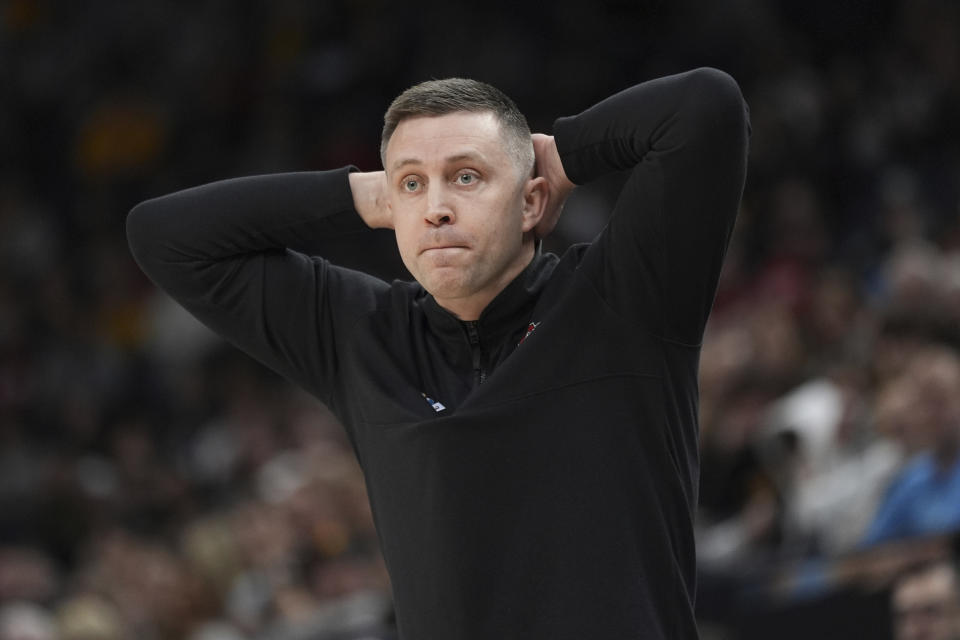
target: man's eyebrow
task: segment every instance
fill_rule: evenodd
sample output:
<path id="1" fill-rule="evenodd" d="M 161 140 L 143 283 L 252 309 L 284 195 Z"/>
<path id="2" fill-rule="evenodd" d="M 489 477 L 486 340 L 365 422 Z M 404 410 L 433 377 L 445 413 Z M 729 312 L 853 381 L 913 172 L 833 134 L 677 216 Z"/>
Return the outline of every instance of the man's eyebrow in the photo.
<path id="1" fill-rule="evenodd" d="M 396 170 L 404 166 L 414 164 L 412 165 L 417 165 L 422 164 L 422 160 L 415 158 L 407 158 L 401 159 L 395 162 L 392 166 L 393 170 Z"/>
<path id="2" fill-rule="evenodd" d="M 450 164 L 466 160 L 471 161 L 487 162 L 485 158 L 480 152 L 462 152 L 445 158 L 445 163 Z"/>
<path id="3" fill-rule="evenodd" d="M 444 158 L 444 164 L 452 164 L 457 162 L 466 161 L 487 162 L 485 157 L 481 153 L 471 151 L 458 153 Z M 407 165 L 419 165 L 424 163 L 420 158 L 413 157 L 403 158 L 393 163 L 392 168 L 395 171 Z"/>

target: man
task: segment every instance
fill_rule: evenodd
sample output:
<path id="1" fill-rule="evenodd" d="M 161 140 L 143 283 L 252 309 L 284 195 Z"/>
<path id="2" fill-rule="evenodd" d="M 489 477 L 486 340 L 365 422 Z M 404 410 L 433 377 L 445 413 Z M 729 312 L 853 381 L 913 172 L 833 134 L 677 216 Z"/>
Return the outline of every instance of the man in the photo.
<path id="1" fill-rule="evenodd" d="M 361 464 L 391 581 L 400 635 L 409 639 L 695 638 L 693 523 L 697 484 L 697 368 L 699 345 L 744 183 L 748 126 L 745 106 L 736 83 L 721 71 L 702 69 L 639 84 L 555 125 L 555 136 L 531 136 L 524 118 L 501 92 L 479 82 L 454 79 L 419 84 L 396 99 L 385 116 L 382 152 L 385 172 L 338 171 L 261 176 L 215 183 L 142 203 L 128 217 L 128 234 L 134 255 L 147 274 L 210 327 L 327 403 L 343 422 Z M 631 171 L 607 226 L 592 244 L 574 246 L 561 257 L 539 252 L 537 237 L 549 232 L 571 187 L 617 170 Z M 314 239 L 358 232 L 369 226 L 394 228 L 402 259 L 418 282 L 389 283 L 308 256 Z"/>
<path id="2" fill-rule="evenodd" d="M 898 640 L 960 640 L 960 585 L 955 567 L 947 560 L 917 568 L 901 576 L 893 588 L 891 600 L 894 626 L 894 637 Z"/>

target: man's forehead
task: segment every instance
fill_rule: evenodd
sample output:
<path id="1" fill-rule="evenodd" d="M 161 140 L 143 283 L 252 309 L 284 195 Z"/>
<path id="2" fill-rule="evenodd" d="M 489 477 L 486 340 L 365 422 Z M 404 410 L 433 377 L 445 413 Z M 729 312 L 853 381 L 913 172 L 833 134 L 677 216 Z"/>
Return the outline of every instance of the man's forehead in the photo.
<path id="1" fill-rule="evenodd" d="M 440 161 L 447 162 L 473 158 L 480 160 L 499 162 L 506 153 L 499 121 L 492 112 L 456 112 L 439 116 L 419 116 L 406 119 L 397 126 L 387 145 L 386 156 L 388 168 L 395 168 L 401 165 Z"/>

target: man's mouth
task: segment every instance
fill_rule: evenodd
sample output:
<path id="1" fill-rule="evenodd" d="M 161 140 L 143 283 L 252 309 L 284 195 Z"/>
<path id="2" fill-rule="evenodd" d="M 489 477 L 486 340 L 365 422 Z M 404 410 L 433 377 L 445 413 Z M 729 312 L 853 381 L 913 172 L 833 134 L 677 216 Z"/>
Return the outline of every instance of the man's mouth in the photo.
<path id="1" fill-rule="evenodd" d="M 464 249 L 468 248 L 464 245 L 449 244 L 451 245 L 442 245 L 430 246 L 423 249 L 420 253 L 426 253 L 432 251 L 438 251 L 456 249 Z"/>

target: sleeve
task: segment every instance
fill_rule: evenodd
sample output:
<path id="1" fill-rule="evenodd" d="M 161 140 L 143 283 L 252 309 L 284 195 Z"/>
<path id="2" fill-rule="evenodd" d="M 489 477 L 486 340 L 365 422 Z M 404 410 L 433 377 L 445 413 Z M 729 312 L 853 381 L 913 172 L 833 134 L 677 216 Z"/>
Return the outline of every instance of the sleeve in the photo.
<path id="1" fill-rule="evenodd" d="M 713 300 L 722 263 L 737 212 L 745 180 L 750 117 L 738 85 L 728 74 L 714 69 L 704 68 L 645 82 L 607 98 L 578 115 L 556 120 L 554 131 L 563 167 L 571 180 L 579 185 L 611 172 L 630 170 L 608 225 L 586 253 L 580 265 L 613 310 L 632 321 L 642 324 L 663 338 L 687 344 L 699 344 Z"/>
<path id="2" fill-rule="evenodd" d="M 369 276 L 330 265 L 328 261 L 307 255 L 320 238 L 328 239 L 369 230 L 354 209 L 348 177 L 350 167 L 333 171 L 275 174 L 219 181 L 139 203 L 127 216 L 127 237 L 134 258 L 150 279 L 211 329 L 274 370 L 328 402 L 337 368 L 337 320 L 363 311 L 370 303 L 376 289 L 387 284 Z"/>

